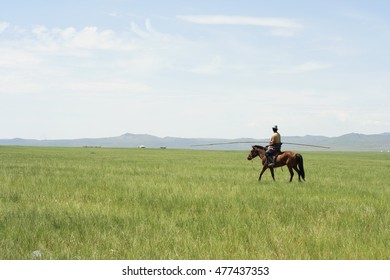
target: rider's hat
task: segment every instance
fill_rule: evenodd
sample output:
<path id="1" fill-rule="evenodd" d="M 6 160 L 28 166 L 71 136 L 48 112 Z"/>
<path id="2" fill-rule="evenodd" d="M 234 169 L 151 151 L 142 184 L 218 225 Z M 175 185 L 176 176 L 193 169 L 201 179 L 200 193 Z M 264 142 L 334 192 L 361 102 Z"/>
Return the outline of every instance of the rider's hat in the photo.
<path id="1" fill-rule="evenodd" d="M 271 128 L 274 130 L 278 130 L 278 129 L 277 125 L 276 125 Z"/>

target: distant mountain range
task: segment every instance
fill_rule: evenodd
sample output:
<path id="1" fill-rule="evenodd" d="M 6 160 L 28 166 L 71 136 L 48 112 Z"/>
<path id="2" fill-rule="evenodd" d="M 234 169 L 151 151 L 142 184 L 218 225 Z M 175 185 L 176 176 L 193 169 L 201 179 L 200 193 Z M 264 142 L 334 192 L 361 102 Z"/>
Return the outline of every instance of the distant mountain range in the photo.
<path id="1" fill-rule="evenodd" d="M 0 139 L 0 145 L 21 146 L 48 146 L 71 147 L 105 147 L 128 148 L 142 147 L 149 148 L 168 148 L 191 149 L 218 150 L 247 150 L 254 144 L 266 145 L 268 140 L 264 139 L 241 138 L 237 139 L 207 138 L 196 138 L 158 137 L 146 134 L 135 134 L 127 133 L 120 136 L 103 138 L 88 138 L 65 140 L 41 140 L 16 138 L 12 139 Z M 292 143 L 313 145 L 330 147 L 329 151 L 379 151 L 388 152 L 390 149 L 390 133 L 385 133 L 372 135 L 368 135 L 355 133 L 351 133 L 336 137 L 314 136 L 281 136 L 284 143 L 282 150 L 328 150 L 325 149 L 307 146 L 287 144 Z M 224 143 L 226 142 L 248 142 L 246 143 L 239 143 L 215 145 L 197 146 L 192 145 L 202 145 L 212 143 Z"/>

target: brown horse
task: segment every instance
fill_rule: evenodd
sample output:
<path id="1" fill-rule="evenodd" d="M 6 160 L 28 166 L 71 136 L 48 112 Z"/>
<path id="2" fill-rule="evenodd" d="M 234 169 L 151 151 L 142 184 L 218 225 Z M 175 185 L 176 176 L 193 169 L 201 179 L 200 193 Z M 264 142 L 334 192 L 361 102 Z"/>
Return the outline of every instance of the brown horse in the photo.
<path id="1" fill-rule="evenodd" d="M 290 174 L 290 182 L 292 181 L 294 174 L 293 169 L 297 172 L 298 176 L 298 180 L 301 181 L 301 176 L 304 181 L 305 179 L 305 174 L 303 164 L 303 158 L 301 154 L 289 151 L 285 151 L 278 154 L 275 160 L 275 164 L 273 167 L 268 167 L 266 156 L 265 157 L 266 148 L 262 146 L 256 145 L 251 147 L 253 148 L 248 155 L 247 160 L 251 160 L 257 156 L 259 156 L 262 160 L 263 168 L 259 176 L 259 182 L 262 176 L 265 171 L 269 168 L 272 176 L 273 180 L 275 180 L 274 173 L 274 168 L 281 167 L 285 165 L 288 167 Z"/>

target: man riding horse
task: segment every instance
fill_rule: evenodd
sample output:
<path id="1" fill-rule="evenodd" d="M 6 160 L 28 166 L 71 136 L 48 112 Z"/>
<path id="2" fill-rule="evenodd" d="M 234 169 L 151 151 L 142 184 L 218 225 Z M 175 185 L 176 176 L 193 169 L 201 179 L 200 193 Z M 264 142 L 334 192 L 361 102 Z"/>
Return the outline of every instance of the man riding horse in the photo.
<path id="1" fill-rule="evenodd" d="M 272 129 L 274 133 L 272 134 L 271 139 L 268 146 L 266 146 L 267 150 L 266 152 L 266 156 L 268 164 L 269 167 L 273 167 L 275 165 L 273 157 L 277 155 L 281 152 L 281 144 L 282 146 L 281 140 L 281 136 L 278 132 L 278 128 L 276 124 Z"/>

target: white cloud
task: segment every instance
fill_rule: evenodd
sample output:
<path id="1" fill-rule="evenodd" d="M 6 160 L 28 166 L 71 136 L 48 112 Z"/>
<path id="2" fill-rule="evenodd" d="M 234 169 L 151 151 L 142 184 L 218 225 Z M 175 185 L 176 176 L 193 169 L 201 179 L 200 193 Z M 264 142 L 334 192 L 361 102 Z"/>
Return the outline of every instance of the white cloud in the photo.
<path id="1" fill-rule="evenodd" d="M 4 32 L 10 25 L 9 23 L 5 22 L 0 22 L 0 33 Z"/>
<path id="2" fill-rule="evenodd" d="M 302 25 L 292 20 L 285 18 L 268 18 L 254 17 L 236 16 L 214 15 L 202 15 L 190 16 L 180 15 L 176 17 L 185 21 L 200 24 L 225 24 L 230 25 L 252 25 L 268 27 L 285 28 L 301 28 Z"/>
<path id="3" fill-rule="evenodd" d="M 192 69 L 191 72 L 198 74 L 216 74 L 219 72 L 222 62 L 222 60 L 221 56 L 217 55 L 213 57 L 208 63 L 202 64 Z"/>
<path id="4" fill-rule="evenodd" d="M 113 81 L 83 82 L 79 82 L 73 83 L 68 85 L 67 88 L 75 92 L 83 92 L 104 93 L 137 93 L 146 91 L 150 88 L 146 85 L 138 82 L 118 81 L 111 80 Z"/>
<path id="5" fill-rule="evenodd" d="M 293 68 L 293 72 L 297 72 L 299 73 L 315 71 L 327 69 L 328 69 L 334 66 L 332 64 L 319 62 L 314 61 L 310 61 L 303 64 L 296 66 L 298 67 Z"/>
<path id="6" fill-rule="evenodd" d="M 171 40 L 175 40 L 171 35 L 160 32 L 153 28 L 151 21 L 147 18 L 145 21 L 145 28 L 144 30 L 135 23 L 131 21 L 131 31 L 139 37 L 145 39 L 151 39 L 169 42 L 171 42 Z"/>
<path id="7" fill-rule="evenodd" d="M 287 18 L 269 17 L 259 17 L 237 16 L 215 15 L 180 15 L 176 17 L 181 20 L 189 22 L 198 24 L 219 25 L 246 25 L 259 26 L 264 27 L 271 28 L 270 34 L 274 36 L 289 37 L 295 35 L 295 33 L 303 28 L 303 25 L 293 20 Z"/>
<path id="8" fill-rule="evenodd" d="M 131 31 L 138 36 L 142 38 L 150 38 L 151 36 L 151 34 L 150 33 L 143 30 L 135 23 L 133 22 L 131 22 Z"/>
<path id="9" fill-rule="evenodd" d="M 275 36 L 284 37 L 290 37 L 295 35 L 295 31 L 287 28 L 276 28 L 272 30 L 271 31 L 271 35 Z"/>
<path id="10" fill-rule="evenodd" d="M 19 73 L 17 77 L 13 75 L 5 74 L 7 75 L 1 75 L 0 78 L 0 82 L 1 86 L 0 91 L 1 94 L 7 95 L 31 93 L 37 93 L 43 90 L 44 86 L 36 82 L 32 81 L 30 81 L 26 74 L 23 74 Z"/>
<path id="11" fill-rule="evenodd" d="M 36 67 L 40 62 L 40 59 L 32 53 L 21 50 L 9 48 L 10 47 L 5 47 L 7 48 L 0 48 L 0 67 L 8 68 L 29 69 L 31 70 L 32 67 Z"/>
<path id="12" fill-rule="evenodd" d="M 334 67 L 334 64 L 321 62 L 315 61 L 309 61 L 302 64 L 292 67 L 286 67 L 285 69 L 281 69 L 273 70 L 272 73 L 281 74 L 294 74 L 305 73 L 309 72 L 325 70 Z"/>
<path id="13" fill-rule="evenodd" d="M 85 55 L 87 51 L 98 50 L 121 51 L 130 51 L 138 48 L 137 44 L 126 34 L 118 34 L 114 31 L 110 29 L 101 30 L 94 26 L 87 26 L 79 30 L 73 27 L 59 28 L 49 28 L 39 25 L 41 26 L 34 26 L 31 30 L 31 34 L 34 35 L 34 39 L 29 38 L 30 43 L 23 48 L 43 52 L 47 54 L 74 55 Z M 27 40 L 27 35 L 24 39 Z"/>

